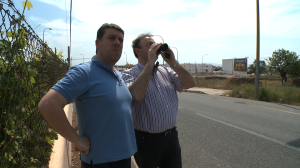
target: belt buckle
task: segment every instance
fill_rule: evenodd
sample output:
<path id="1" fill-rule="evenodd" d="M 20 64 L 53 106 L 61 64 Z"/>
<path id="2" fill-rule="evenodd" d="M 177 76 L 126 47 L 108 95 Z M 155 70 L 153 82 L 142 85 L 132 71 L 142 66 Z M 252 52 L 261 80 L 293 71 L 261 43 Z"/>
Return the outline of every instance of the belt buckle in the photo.
<path id="1" fill-rule="evenodd" d="M 170 130 L 166 132 L 165 131 L 165 136 L 167 136 L 167 134 L 171 133 L 171 130 Z"/>

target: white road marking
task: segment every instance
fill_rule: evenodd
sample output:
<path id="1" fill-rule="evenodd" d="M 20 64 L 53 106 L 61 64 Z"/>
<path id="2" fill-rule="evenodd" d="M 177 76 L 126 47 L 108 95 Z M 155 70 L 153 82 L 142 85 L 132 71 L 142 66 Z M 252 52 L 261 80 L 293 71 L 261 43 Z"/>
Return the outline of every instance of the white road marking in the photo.
<path id="1" fill-rule="evenodd" d="M 262 106 L 256 105 L 252 105 L 255 106 L 267 109 L 279 111 L 292 114 L 299 115 L 300 115 L 300 113 L 296 113 L 288 111 L 276 109 Z"/>
<path id="2" fill-rule="evenodd" d="M 292 114 L 299 115 L 300 115 L 300 113 L 298 113 L 292 112 L 293 110 L 288 111 L 276 109 L 275 108 L 271 108 L 263 106 L 256 105 L 252 104 L 248 104 L 246 105 L 250 105 L 263 108 L 273 110 L 279 111 Z M 217 99 L 220 100 L 230 102 L 235 102 L 233 101 L 221 99 Z"/>
<path id="3" fill-rule="evenodd" d="M 196 114 L 208 119 L 221 123 L 226 125 L 240 130 L 251 134 L 262 138 L 276 143 L 289 148 L 292 149 L 300 151 L 300 149 L 298 148 L 293 147 L 288 145 L 283 142 L 271 138 L 255 132 L 248 130 L 245 129 L 231 124 L 225 122 L 211 117 L 203 115 L 203 114 L 196 113 Z"/>

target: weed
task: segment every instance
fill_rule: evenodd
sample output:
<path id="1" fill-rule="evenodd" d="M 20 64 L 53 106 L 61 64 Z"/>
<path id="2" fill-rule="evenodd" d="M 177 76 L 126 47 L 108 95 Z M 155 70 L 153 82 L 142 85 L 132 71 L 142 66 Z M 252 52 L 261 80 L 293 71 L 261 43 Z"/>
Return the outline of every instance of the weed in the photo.
<path id="1" fill-rule="evenodd" d="M 215 78 L 211 77 L 210 79 L 205 79 L 205 77 L 200 77 L 196 79 L 197 87 L 201 87 L 217 89 L 232 90 L 229 94 L 229 96 L 233 97 L 250 99 L 263 101 L 279 103 L 295 105 L 300 105 L 300 88 L 293 86 L 292 81 L 293 80 L 289 80 L 283 87 L 280 80 L 271 80 L 276 77 L 269 77 L 269 80 L 260 80 L 260 84 L 256 98 L 254 94 L 255 90 L 255 84 L 242 84 L 236 85 L 234 81 L 231 85 L 230 80 L 224 79 Z"/>

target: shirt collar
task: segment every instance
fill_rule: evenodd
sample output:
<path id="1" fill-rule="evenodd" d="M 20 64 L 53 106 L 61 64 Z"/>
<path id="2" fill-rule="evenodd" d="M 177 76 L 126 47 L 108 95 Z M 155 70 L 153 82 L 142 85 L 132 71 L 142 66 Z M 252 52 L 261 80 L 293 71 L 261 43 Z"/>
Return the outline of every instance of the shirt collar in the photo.
<path id="1" fill-rule="evenodd" d="M 108 68 L 112 68 L 102 63 L 98 58 L 94 57 L 92 59 L 92 62 L 96 64 L 96 65 L 106 69 Z"/>
<path id="2" fill-rule="evenodd" d="M 101 68 L 109 70 L 111 74 L 112 73 L 114 75 L 113 71 L 111 67 L 104 64 L 98 59 L 98 58 L 94 57 L 92 58 L 92 62 L 98 66 L 102 67 Z M 116 72 L 118 79 L 119 77 L 120 79 L 121 73 L 117 71 L 115 67 L 113 67 L 115 72 Z"/>
<path id="3" fill-rule="evenodd" d="M 136 66 L 137 66 L 139 70 L 141 70 L 146 66 L 144 65 L 139 62 L 138 63 Z"/>
<path id="4" fill-rule="evenodd" d="M 97 58 L 95 57 L 93 57 L 92 62 L 96 64 L 96 65 L 101 67 L 105 69 L 109 69 L 112 73 L 113 71 L 111 67 L 104 64 Z M 116 71 L 115 67 L 114 70 Z"/>
<path id="5" fill-rule="evenodd" d="M 138 63 L 136 66 L 140 72 L 141 71 L 142 71 L 145 66 L 146 65 L 144 65 L 139 62 Z M 156 72 L 158 70 L 158 66 L 157 69 L 154 64 L 153 67 L 153 72 Z"/>

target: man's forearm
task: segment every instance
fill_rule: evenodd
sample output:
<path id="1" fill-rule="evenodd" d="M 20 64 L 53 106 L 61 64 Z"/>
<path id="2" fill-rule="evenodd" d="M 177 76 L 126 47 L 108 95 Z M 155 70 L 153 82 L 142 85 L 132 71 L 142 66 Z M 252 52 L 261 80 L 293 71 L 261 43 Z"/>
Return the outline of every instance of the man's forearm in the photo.
<path id="1" fill-rule="evenodd" d="M 44 105 L 40 105 L 39 107 L 39 111 L 40 109 L 41 113 L 50 126 L 57 132 L 62 136 L 69 141 L 73 143 L 78 143 L 79 137 L 78 135 L 72 127 L 69 122 L 67 118 L 63 109 L 49 103 L 49 104 L 42 106 Z"/>
<path id="2" fill-rule="evenodd" d="M 196 84 L 194 78 L 192 76 L 186 69 L 179 65 L 176 65 L 173 69 L 178 75 L 179 79 L 181 80 L 182 84 L 181 88 L 184 89 L 188 89 L 195 86 Z"/>
<path id="3" fill-rule="evenodd" d="M 147 63 L 142 71 L 129 88 L 128 88 L 132 96 L 134 101 L 141 101 L 144 97 L 146 91 L 153 71 L 153 65 Z"/>
<path id="4" fill-rule="evenodd" d="M 79 137 L 77 133 L 74 131 L 67 118 L 63 109 L 67 103 L 67 101 L 61 94 L 56 91 L 52 89 L 50 89 L 50 91 L 43 97 L 39 103 L 38 108 L 43 116 L 50 126 L 62 136 L 68 140 L 73 143 L 76 143 Z"/>

